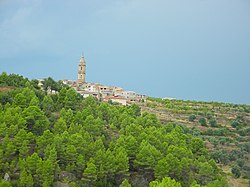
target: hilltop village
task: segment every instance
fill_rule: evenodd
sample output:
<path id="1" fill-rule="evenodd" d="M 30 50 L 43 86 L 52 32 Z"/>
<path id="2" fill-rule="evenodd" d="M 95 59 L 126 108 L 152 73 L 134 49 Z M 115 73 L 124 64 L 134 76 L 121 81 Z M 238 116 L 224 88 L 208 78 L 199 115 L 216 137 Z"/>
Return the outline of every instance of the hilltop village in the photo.
<path id="1" fill-rule="evenodd" d="M 134 102 L 146 101 L 146 95 L 139 94 L 133 91 L 127 91 L 122 88 L 114 86 L 108 86 L 97 83 L 94 83 L 86 82 L 86 62 L 84 57 L 82 54 L 78 67 L 78 77 L 77 81 L 69 80 L 63 80 L 63 83 L 73 88 L 80 94 L 85 98 L 91 96 L 95 97 L 96 98 L 101 101 L 118 103 L 122 105 L 128 105 Z"/>

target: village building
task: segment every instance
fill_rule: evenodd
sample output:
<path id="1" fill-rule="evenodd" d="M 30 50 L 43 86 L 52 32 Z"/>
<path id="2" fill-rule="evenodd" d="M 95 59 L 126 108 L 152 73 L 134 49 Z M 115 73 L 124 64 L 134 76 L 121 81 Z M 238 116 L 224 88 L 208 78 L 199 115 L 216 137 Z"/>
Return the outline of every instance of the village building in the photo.
<path id="1" fill-rule="evenodd" d="M 112 96 L 114 92 L 113 89 L 113 87 L 108 86 L 104 86 L 102 85 L 97 88 L 99 88 L 99 92 L 100 92 L 103 98 L 105 98 L 107 96 Z"/>
<path id="2" fill-rule="evenodd" d="M 103 98 L 103 101 L 107 102 L 112 101 L 114 103 L 118 103 L 125 106 L 127 105 L 127 99 L 121 96 L 107 96 Z"/>
<path id="3" fill-rule="evenodd" d="M 99 100 L 101 100 L 101 94 L 99 92 L 95 92 L 81 91 L 76 91 L 84 97 L 82 98 L 86 98 L 90 96 L 97 98 Z"/>

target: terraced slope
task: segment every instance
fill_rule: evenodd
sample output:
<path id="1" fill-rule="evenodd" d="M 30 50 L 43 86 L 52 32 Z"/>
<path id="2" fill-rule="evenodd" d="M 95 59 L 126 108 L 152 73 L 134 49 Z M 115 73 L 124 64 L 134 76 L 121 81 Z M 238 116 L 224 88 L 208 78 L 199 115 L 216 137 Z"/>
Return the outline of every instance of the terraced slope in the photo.
<path id="1" fill-rule="evenodd" d="M 228 180 L 231 186 L 248 186 L 250 179 L 250 105 L 242 105 L 211 102 L 183 101 L 181 100 L 166 100 L 151 98 L 149 98 L 146 103 L 140 103 L 142 110 L 147 112 L 154 113 L 159 117 L 162 122 L 167 123 L 173 123 L 182 124 L 187 127 L 193 135 L 201 137 L 206 143 L 207 148 L 210 149 L 211 157 L 215 159 L 217 163 L 228 175 Z"/>

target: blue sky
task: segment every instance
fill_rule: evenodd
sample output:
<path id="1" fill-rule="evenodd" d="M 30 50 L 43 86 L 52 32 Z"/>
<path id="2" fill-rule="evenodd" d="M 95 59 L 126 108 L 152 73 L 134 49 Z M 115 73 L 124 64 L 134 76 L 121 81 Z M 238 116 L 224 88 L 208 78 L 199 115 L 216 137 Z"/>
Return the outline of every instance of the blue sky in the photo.
<path id="1" fill-rule="evenodd" d="M 250 104 L 250 0 L 127 0 L 73 0 L 69 1 L 63 0 L 0 0 L 0 70 L 9 73 L 17 73 L 29 78 L 42 78 L 50 76 L 57 80 L 62 79 L 77 79 L 77 66 L 83 49 L 87 65 L 87 82 L 97 82 L 108 85 L 114 85 L 155 97 L 173 97 L 179 99 L 192 100 L 215 101 Z"/>

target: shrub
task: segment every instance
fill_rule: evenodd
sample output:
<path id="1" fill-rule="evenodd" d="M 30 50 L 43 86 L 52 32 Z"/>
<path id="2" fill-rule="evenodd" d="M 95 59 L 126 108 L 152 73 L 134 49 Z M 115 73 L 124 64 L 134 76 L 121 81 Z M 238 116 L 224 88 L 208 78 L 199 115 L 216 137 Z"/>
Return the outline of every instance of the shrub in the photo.
<path id="1" fill-rule="evenodd" d="M 211 113 L 207 113 L 207 119 L 209 120 L 213 118 L 213 115 Z"/>
<path id="2" fill-rule="evenodd" d="M 201 126 L 206 126 L 206 119 L 203 117 L 199 119 L 199 124 L 200 122 Z"/>
<path id="3" fill-rule="evenodd" d="M 196 115 L 192 114 L 189 116 L 189 121 L 193 122 L 196 118 Z"/>
<path id="4" fill-rule="evenodd" d="M 247 129 L 243 129 L 239 131 L 239 135 L 242 136 L 250 136 L 250 128 L 245 128 Z"/>
<path id="5" fill-rule="evenodd" d="M 239 128 L 241 125 L 240 121 L 236 120 L 234 120 L 231 124 L 232 127 L 235 128 Z"/>
<path id="6" fill-rule="evenodd" d="M 239 178 L 241 175 L 240 168 L 238 166 L 234 166 L 231 171 L 233 175 L 237 178 Z"/>
<path id="7" fill-rule="evenodd" d="M 236 161 L 239 167 L 243 167 L 245 162 L 245 160 L 243 159 L 239 159 Z"/>
<path id="8" fill-rule="evenodd" d="M 216 119 L 213 118 L 209 120 L 209 122 L 212 128 L 213 127 L 218 127 L 218 125 Z"/>

